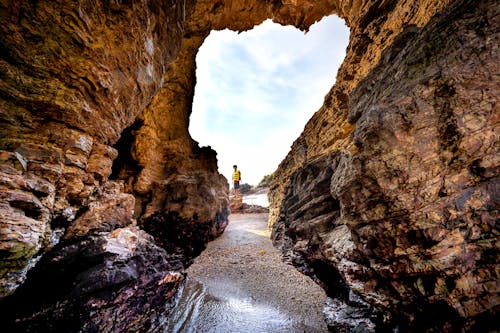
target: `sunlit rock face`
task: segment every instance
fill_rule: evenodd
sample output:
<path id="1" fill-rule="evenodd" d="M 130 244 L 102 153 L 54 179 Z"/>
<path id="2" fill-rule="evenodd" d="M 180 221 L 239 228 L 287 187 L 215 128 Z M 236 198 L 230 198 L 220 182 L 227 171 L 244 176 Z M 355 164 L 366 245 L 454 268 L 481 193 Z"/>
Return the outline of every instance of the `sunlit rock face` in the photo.
<path id="1" fill-rule="evenodd" d="M 353 322 L 346 313 L 361 313 L 356 325 L 368 330 L 398 327 L 402 330 L 473 328 L 475 321 L 496 315 L 498 303 L 497 250 L 498 147 L 497 136 L 498 9 L 494 1 L 343 1 L 178 1 L 144 0 L 136 1 L 21 1 L 0 3 L 0 217 L 0 289 L 2 321 L 10 331 L 160 331 L 184 275 L 179 273 L 228 222 L 228 184 L 217 170 L 216 153 L 208 147 L 200 148 L 187 132 L 195 84 L 195 54 L 212 29 L 248 30 L 268 18 L 304 30 L 326 15 L 338 14 L 352 29 L 346 59 L 322 108 L 314 115 L 280 167 L 271 194 L 270 222 L 275 242 L 300 269 L 316 278 L 334 299 L 335 311 L 327 320 L 333 331 L 352 328 Z"/>
<path id="2" fill-rule="evenodd" d="M 323 119 L 331 106 L 339 105 L 335 95 L 327 96 L 324 106 L 313 118 L 278 171 L 271 197 L 276 210 L 272 218 L 274 242 L 299 269 L 315 277 L 334 299 L 326 311 L 332 331 L 353 330 L 360 326 L 366 331 L 397 329 L 401 331 L 486 331 L 497 328 L 499 299 L 498 254 L 498 175 L 499 157 L 497 100 L 499 96 L 498 79 L 498 6 L 494 1 L 466 2 L 458 1 L 427 21 L 408 25 L 391 41 L 371 68 L 360 69 L 366 74 L 345 92 L 345 105 L 334 123 L 317 124 L 314 119 Z M 341 136 L 343 122 L 352 127 L 344 139 L 328 142 L 328 137 L 316 134 L 325 132 Z M 324 140 L 325 147 L 314 146 L 306 161 L 300 146 Z M 355 66 L 347 58 L 343 66 Z"/>

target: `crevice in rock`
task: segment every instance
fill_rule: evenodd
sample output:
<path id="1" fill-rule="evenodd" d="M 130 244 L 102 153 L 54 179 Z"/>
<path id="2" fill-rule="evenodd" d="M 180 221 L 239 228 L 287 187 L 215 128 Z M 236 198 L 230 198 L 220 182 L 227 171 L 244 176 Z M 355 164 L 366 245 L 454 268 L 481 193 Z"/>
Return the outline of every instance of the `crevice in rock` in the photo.
<path id="1" fill-rule="evenodd" d="M 144 121 L 138 117 L 132 125 L 124 129 L 119 139 L 113 147 L 118 151 L 118 155 L 113 164 L 112 168 L 112 172 L 108 179 L 113 180 L 117 180 L 119 179 L 128 181 L 140 172 L 142 168 L 134 157 L 133 155 L 133 151 L 136 133 L 142 126 Z"/>
<path id="2" fill-rule="evenodd" d="M 34 202 L 18 200 L 16 201 L 10 201 L 9 203 L 11 207 L 18 209 L 23 212 L 24 215 L 31 218 L 36 219 L 41 219 L 44 213 L 41 209 L 41 205 L 36 205 Z"/>

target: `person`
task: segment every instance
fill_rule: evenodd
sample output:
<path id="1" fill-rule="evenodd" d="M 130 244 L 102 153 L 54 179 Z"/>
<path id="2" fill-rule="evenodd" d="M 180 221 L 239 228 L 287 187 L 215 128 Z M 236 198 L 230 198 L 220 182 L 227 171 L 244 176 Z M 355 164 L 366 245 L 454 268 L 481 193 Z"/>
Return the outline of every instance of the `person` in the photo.
<path id="1" fill-rule="evenodd" d="M 234 194 L 235 196 L 239 196 L 239 187 L 241 179 L 241 172 L 237 169 L 237 165 L 233 165 L 234 172 L 233 173 L 232 178 L 234 186 Z"/>

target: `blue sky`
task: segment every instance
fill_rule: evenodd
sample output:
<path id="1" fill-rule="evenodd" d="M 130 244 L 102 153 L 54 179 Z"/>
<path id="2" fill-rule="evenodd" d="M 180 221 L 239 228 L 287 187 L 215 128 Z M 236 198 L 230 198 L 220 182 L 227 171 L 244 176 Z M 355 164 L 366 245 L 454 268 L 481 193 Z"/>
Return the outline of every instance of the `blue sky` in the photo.
<path id="1" fill-rule="evenodd" d="M 335 16 L 330 16 L 313 25 L 307 35 L 291 26 L 283 26 L 267 21 L 247 32 L 239 33 L 227 30 L 211 32 L 197 54 L 197 81 L 190 124 L 190 134 L 202 146 L 210 146 L 217 151 L 219 172 L 231 181 L 232 165 L 237 164 L 242 174 L 242 182 L 257 185 L 264 175 L 274 172 L 289 151 L 292 144 L 303 130 L 306 123 L 321 106 L 325 95 L 335 82 L 337 70 L 344 58 L 350 32 L 342 20 Z"/>

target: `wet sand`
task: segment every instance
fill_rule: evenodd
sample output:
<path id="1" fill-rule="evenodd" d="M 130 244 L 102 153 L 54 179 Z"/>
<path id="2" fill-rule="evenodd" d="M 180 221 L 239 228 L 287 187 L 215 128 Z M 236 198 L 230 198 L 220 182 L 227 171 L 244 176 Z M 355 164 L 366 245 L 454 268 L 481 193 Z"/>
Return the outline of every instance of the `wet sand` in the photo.
<path id="1" fill-rule="evenodd" d="M 322 311 L 326 298 L 324 291 L 309 278 L 301 274 L 293 267 L 282 262 L 279 253 L 273 246 L 269 238 L 270 233 L 267 229 L 267 214 L 243 214 L 241 215 L 231 215 L 229 224 L 224 233 L 217 239 L 209 243 L 206 250 L 196 259 L 194 263 L 187 271 L 189 279 L 200 282 L 208 293 L 217 297 L 244 300 L 269 312 L 275 311 L 294 324 L 286 329 L 291 332 L 328 332 L 322 316 Z M 235 327 L 234 333 L 239 330 Z"/>

